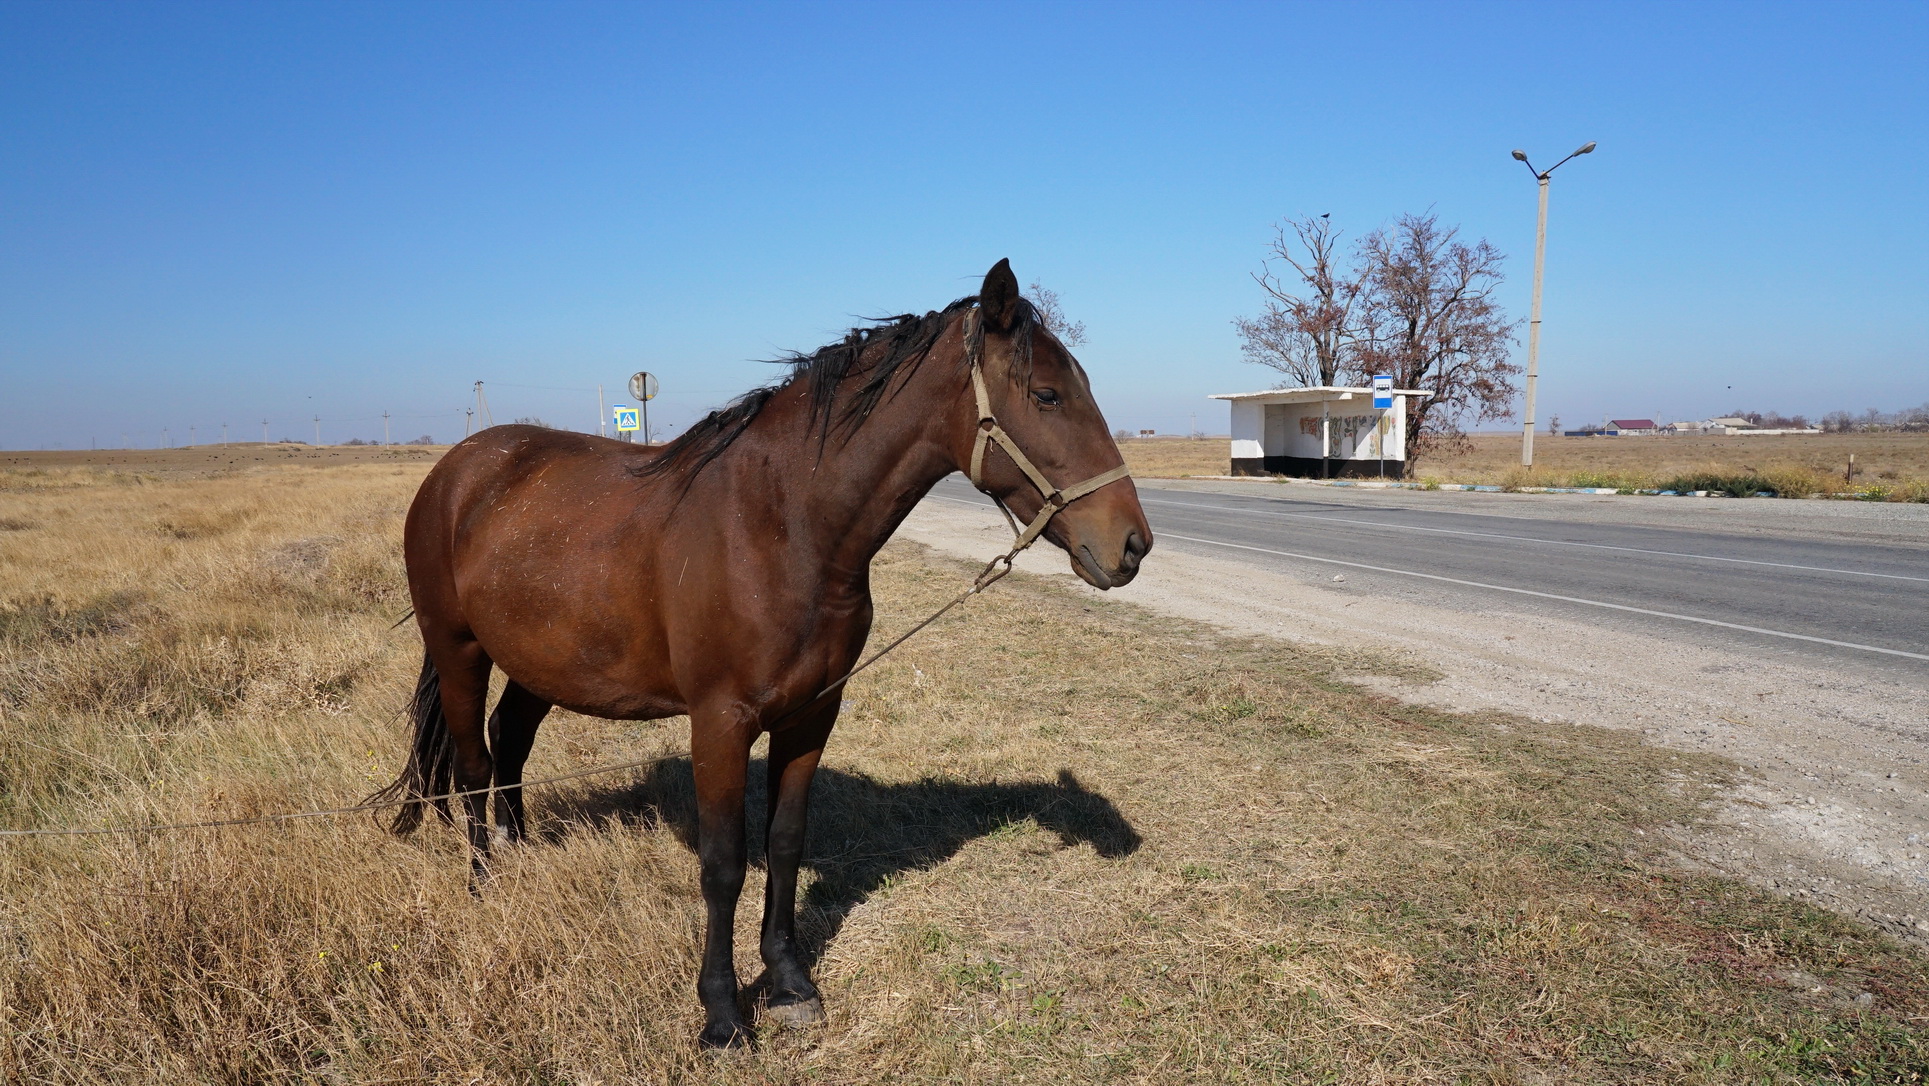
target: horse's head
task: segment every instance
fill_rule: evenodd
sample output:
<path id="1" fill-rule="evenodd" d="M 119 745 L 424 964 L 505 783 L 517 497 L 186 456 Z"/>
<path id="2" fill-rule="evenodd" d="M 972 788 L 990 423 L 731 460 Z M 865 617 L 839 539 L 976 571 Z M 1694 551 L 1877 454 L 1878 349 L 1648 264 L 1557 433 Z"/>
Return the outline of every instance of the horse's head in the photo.
<path id="1" fill-rule="evenodd" d="M 979 295 L 976 329 L 967 329 L 981 363 L 987 405 L 996 422 L 1049 485 L 1049 490 L 1073 493 L 1083 484 L 1121 467 L 1124 461 L 1078 363 L 1022 296 L 1008 261 L 1001 260 L 987 275 Z M 1153 540 L 1131 478 L 1122 476 L 1074 498 L 1050 520 L 1042 535 L 1071 555 L 1073 569 L 1083 580 L 1103 590 L 1131 582 Z M 999 441 L 985 441 L 976 482 L 1026 525 L 1045 507 L 1047 495 Z M 960 436 L 961 463 L 968 464 L 981 430 L 976 392 L 972 390 L 971 428 Z"/>

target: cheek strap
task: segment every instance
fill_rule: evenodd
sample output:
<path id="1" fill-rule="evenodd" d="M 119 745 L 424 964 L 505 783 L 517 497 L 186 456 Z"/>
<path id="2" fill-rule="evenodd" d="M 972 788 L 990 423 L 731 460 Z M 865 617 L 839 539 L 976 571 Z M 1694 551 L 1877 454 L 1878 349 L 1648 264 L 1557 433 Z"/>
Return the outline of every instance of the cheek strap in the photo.
<path id="1" fill-rule="evenodd" d="M 970 462 L 969 477 L 975 487 L 993 498 L 1007 518 L 1017 537 L 1013 553 L 1026 548 L 1040 536 L 1053 516 L 1072 502 L 1118 480 L 1130 477 L 1129 467 L 1122 462 L 1114 468 L 1065 488 L 1055 488 L 999 423 L 991 409 L 982 366 L 982 349 L 974 346 L 977 310 L 967 312 L 964 332 L 978 417 L 978 426 Z M 995 442 L 1021 471 L 1044 498 L 1043 505 L 1031 522 L 1021 530 L 1003 501 L 989 491 L 983 480 L 983 464 L 986 451 Z"/>

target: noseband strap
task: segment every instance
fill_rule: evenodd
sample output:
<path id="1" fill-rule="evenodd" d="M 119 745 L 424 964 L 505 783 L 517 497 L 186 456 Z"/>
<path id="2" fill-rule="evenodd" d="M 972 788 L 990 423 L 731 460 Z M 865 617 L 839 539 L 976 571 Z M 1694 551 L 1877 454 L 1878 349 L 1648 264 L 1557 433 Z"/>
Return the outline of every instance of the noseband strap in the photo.
<path id="1" fill-rule="evenodd" d="M 999 424 L 991 408 L 982 367 L 982 346 L 974 347 L 975 335 L 978 310 L 971 310 L 965 315 L 964 336 L 978 415 L 978 426 L 970 463 L 969 478 L 974 486 L 991 497 L 1005 515 L 1017 536 L 1012 553 L 1025 549 L 1039 537 L 1054 516 L 1072 502 L 1116 481 L 1129 477 L 1129 467 L 1123 463 L 1110 470 L 1065 488 L 1055 487 Z M 1035 517 L 1022 530 L 1002 500 L 988 490 L 983 481 L 983 464 L 986 451 L 993 442 L 999 446 L 1043 496 L 1043 504 Z"/>

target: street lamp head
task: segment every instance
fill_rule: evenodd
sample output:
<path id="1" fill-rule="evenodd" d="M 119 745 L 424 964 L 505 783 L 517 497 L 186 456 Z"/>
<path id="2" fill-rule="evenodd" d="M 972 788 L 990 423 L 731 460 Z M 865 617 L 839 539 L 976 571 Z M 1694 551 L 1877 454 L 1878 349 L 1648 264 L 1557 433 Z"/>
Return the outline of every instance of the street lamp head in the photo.
<path id="1" fill-rule="evenodd" d="M 1573 153 L 1576 155 L 1582 155 L 1590 153 L 1595 150 L 1597 145 L 1595 141 L 1590 141 Z"/>
<path id="2" fill-rule="evenodd" d="M 1528 160 L 1524 150 L 1516 149 L 1511 152 L 1513 158 L 1524 163 Z"/>

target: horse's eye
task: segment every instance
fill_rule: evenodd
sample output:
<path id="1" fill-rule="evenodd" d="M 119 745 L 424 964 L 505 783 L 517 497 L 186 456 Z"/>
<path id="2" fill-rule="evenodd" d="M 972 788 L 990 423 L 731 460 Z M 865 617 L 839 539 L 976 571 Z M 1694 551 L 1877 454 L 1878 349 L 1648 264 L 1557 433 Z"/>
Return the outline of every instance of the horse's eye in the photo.
<path id="1" fill-rule="evenodd" d="M 1037 402 L 1043 407 L 1050 408 L 1060 406 L 1061 402 L 1058 394 L 1055 390 L 1047 388 L 1033 390 L 1032 394 Z"/>

